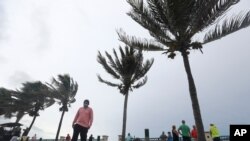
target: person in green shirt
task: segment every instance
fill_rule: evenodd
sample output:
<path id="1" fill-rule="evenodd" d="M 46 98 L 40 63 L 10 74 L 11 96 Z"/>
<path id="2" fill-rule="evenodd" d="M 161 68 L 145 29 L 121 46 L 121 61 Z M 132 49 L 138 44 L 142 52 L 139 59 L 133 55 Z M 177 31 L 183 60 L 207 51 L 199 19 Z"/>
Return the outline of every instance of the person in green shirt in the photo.
<path id="1" fill-rule="evenodd" d="M 188 127 L 185 123 L 185 120 L 182 120 L 182 124 L 178 129 L 179 134 L 182 135 L 183 141 L 191 141 L 190 134 L 190 130 L 189 125 Z"/>
<path id="2" fill-rule="evenodd" d="M 214 141 L 220 141 L 220 136 L 218 128 L 213 124 L 211 122 L 210 127 L 210 135 L 212 136 L 213 140 Z"/>

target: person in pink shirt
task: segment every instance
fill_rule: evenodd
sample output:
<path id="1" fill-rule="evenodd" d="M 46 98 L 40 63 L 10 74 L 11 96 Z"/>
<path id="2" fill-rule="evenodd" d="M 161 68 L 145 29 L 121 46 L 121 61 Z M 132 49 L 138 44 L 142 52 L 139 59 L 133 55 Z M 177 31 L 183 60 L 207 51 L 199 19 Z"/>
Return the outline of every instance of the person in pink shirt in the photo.
<path id="1" fill-rule="evenodd" d="M 89 100 L 84 100 L 83 104 L 84 106 L 79 108 L 78 112 L 77 112 L 73 121 L 72 128 L 73 126 L 73 136 L 71 141 L 77 141 L 78 139 L 79 133 L 81 137 L 81 141 L 87 141 L 87 133 L 89 129 L 92 125 L 93 119 L 93 112 L 92 108 L 89 107 Z"/>

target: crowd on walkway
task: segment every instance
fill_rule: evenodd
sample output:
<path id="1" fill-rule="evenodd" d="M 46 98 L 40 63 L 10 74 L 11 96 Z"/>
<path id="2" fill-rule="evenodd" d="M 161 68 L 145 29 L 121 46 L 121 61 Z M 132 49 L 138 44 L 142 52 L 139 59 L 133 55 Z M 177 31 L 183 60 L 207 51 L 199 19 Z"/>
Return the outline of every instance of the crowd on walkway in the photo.
<path id="1" fill-rule="evenodd" d="M 180 125 L 178 129 L 177 129 L 175 125 L 172 126 L 172 132 L 167 132 L 167 136 L 164 131 L 162 133 L 159 138 L 162 140 L 160 141 L 178 141 L 181 139 L 178 137 L 182 137 L 182 140 L 185 141 L 191 141 L 192 138 L 194 140 L 192 141 L 197 141 L 198 137 L 198 133 L 195 125 L 192 126 L 192 130 L 185 122 L 185 120 L 182 120 L 182 124 Z M 210 134 L 213 140 L 214 141 L 220 141 L 220 136 L 218 128 L 213 124 L 210 124 Z"/>
<path id="2" fill-rule="evenodd" d="M 79 133 L 82 141 L 87 141 L 87 135 L 88 131 L 92 124 L 93 120 L 93 113 L 92 108 L 89 107 L 89 100 L 85 99 L 83 103 L 83 107 L 80 107 L 76 114 L 74 119 L 72 123 L 73 133 L 72 139 L 68 133 L 65 139 L 65 141 L 77 141 L 78 139 Z M 182 137 L 182 141 L 191 141 L 192 137 L 193 141 L 197 141 L 198 135 L 198 133 L 195 125 L 192 126 L 192 131 L 188 125 L 186 125 L 185 120 L 182 120 L 182 124 L 177 129 L 175 125 L 172 126 L 172 131 L 168 131 L 167 134 L 163 131 L 159 138 L 162 141 L 180 141 L 180 137 Z M 210 134 L 213 140 L 214 141 L 220 141 L 220 136 L 218 128 L 214 124 L 210 124 Z M 126 137 L 126 141 L 136 141 L 139 139 L 133 138 L 129 132 Z M 21 139 L 21 141 L 24 141 L 29 140 L 26 133 L 27 129 L 25 129 Z M 37 137 L 35 133 L 33 137 L 32 135 L 31 141 L 37 141 Z M 10 141 L 18 141 L 17 136 L 13 136 Z M 93 137 L 92 134 L 89 138 L 89 141 L 93 141 Z M 38 139 L 41 141 L 42 139 L 43 138 Z M 22 129 L 18 130 L 19 131 Z"/>
<path id="3" fill-rule="evenodd" d="M 168 131 L 166 135 L 165 131 L 163 131 L 161 135 L 159 137 L 160 140 L 163 141 L 196 141 L 198 140 L 198 133 L 195 125 L 192 126 L 192 130 L 185 122 L 185 120 L 182 120 L 182 123 L 178 128 L 177 130 L 176 125 L 173 125 L 172 127 L 172 131 Z M 216 124 L 210 124 L 210 129 L 209 129 L 211 137 L 212 137 L 213 141 L 220 141 L 220 136 L 218 128 L 214 125 Z M 126 138 L 126 141 L 135 141 L 130 134 L 129 132 Z M 183 139 L 181 140 L 180 140 L 180 136 Z"/>
<path id="4" fill-rule="evenodd" d="M 166 136 L 164 130 L 160 136 L 161 141 L 178 141 L 181 139 L 178 137 L 182 137 L 182 140 L 185 141 L 191 141 L 192 138 L 194 140 L 192 141 L 197 141 L 198 137 L 198 133 L 195 125 L 192 126 L 192 130 L 185 122 L 185 120 L 182 120 L 182 124 L 180 125 L 178 129 L 177 129 L 175 125 L 172 126 L 172 132 L 168 132 Z M 213 140 L 214 141 L 220 141 L 219 135 L 219 131 L 217 127 L 213 124 L 210 124 L 210 134 Z"/>

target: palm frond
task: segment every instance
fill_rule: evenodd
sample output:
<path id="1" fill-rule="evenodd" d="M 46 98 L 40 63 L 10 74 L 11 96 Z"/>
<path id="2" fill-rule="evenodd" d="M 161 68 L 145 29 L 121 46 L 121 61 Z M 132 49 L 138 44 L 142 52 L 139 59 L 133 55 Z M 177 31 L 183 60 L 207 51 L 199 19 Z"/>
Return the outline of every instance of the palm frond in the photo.
<path id="1" fill-rule="evenodd" d="M 120 74 L 121 74 L 121 72 L 123 69 L 122 63 L 121 62 L 115 50 L 116 49 L 113 49 L 113 53 L 115 57 L 115 62 L 117 66 L 117 73 Z"/>
<path id="2" fill-rule="evenodd" d="M 154 59 L 150 59 L 152 60 L 148 60 L 143 64 L 141 66 L 136 72 L 132 79 L 133 83 L 134 82 L 142 78 L 143 77 L 144 77 L 151 67 L 153 65 Z"/>
<path id="3" fill-rule="evenodd" d="M 143 69 L 143 64 L 142 66 L 143 62 L 143 57 L 142 50 L 140 50 L 133 56 L 135 56 L 136 64 L 135 68 L 136 68 L 134 72 L 133 71 L 133 75 L 131 81 L 133 83 L 137 80 L 134 78 L 140 77 L 140 75 Z M 133 49 L 132 47 L 131 49 Z"/>
<path id="4" fill-rule="evenodd" d="M 106 51 L 105 52 L 105 53 L 108 59 L 109 59 L 109 63 L 112 68 L 117 72 L 119 71 L 118 65 L 116 63 L 110 54 Z M 118 79 L 119 79 L 119 78 L 118 77 Z"/>
<path id="5" fill-rule="evenodd" d="M 141 81 L 137 82 L 138 83 L 132 86 L 132 87 L 137 89 L 146 84 L 147 80 L 147 76 L 145 76 Z"/>
<path id="6" fill-rule="evenodd" d="M 107 72 L 113 76 L 114 78 L 119 79 L 119 75 L 111 68 L 113 66 L 110 67 L 107 62 L 105 58 L 106 57 L 103 57 L 101 53 L 98 51 L 97 61 L 102 65 L 106 72 Z M 112 59 L 111 62 L 112 64 Z"/>
<path id="7" fill-rule="evenodd" d="M 212 25 L 215 21 L 219 22 L 222 17 L 229 9 L 231 7 L 239 2 L 239 0 L 202 0 L 199 2 L 197 2 L 196 6 L 195 4 L 196 13 L 192 15 L 193 22 L 192 23 L 192 27 L 193 33 L 198 33 L 196 32 L 201 31 L 210 25 Z"/>
<path id="8" fill-rule="evenodd" d="M 127 45 L 134 48 L 141 50 L 150 51 L 165 51 L 164 46 L 158 43 L 152 42 L 154 41 L 148 41 L 147 39 L 141 40 L 143 39 L 139 39 L 133 36 L 130 36 L 126 35 L 126 33 L 121 30 L 118 32 L 119 40 L 121 41 Z"/>
<path id="9" fill-rule="evenodd" d="M 170 36 L 169 34 L 170 32 L 172 36 L 173 35 L 169 29 L 168 26 L 169 28 L 168 24 L 167 26 L 160 21 L 157 20 L 153 14 L 148 8 L 143 5 L 143 2 L 139 2 L 136 0 L 128 0 L 130 5 L 131 5 L 133 9 L 128 13 L 127 14 L 139 24 L 149 31 L 149 33 L 153 35 L 158 35 L 154 37 L 156 38 L 157 37 L 164 39 L 166 45 L 167 44 L 173 41 Z"/>
<path id="10" fill-rule="evenodd" d="M 97 75 L 99 81 L 113 87 L 119 87 L 120 85 L 121 84 L 116 84 L 102 79 L 100 75 Z"/>
<path id="11" fill-rule="evenodd" d="M 221 24 L 217 24 L 214 28 L 215 29 L 211 29 L 208 33 L 206 33 L 204 38 L 203 40 L 203 44 L 205 44 L 211 42 L 215 40 L 217 40 L 225 36 L 237 31 L 241 29 L 249 26 L 250 24 L 250 12 L 248 12 L 248 13 L 244 15 L 240 14 L 231 18 L 230 20 L 226 19 L 223 23 L 221 26 Z"/>
<path id="12" fill-rule="evenodd" d="M 144 69 L 143 73 L 144 71 L 144 75 L 148 72 L 152 65 L 153 65 L 154 59 L 150 59 L 152 60 L 147 60 L 143 65 L 143 71 Z"/>
<path id="13" fill-rule="evenodd" d="M 120 54 L 121 54 L 121 58 L 124 58 L 125 56 L 125 54 L 121 47 L 122 46 L 119 46 Z M 126 51 L 126 53 L 127 53 L 127 52 Z"/>
<path id="14" fill-rule="evenodd" d="M 77 95 L 78 88 L 78 84 L 76 81 L 75 83 L 73 79 L 71 79 L 71 85 L 70 86 L 71 94 L 69 98 L 71 99 L 69 99 L 70 103 L 74 103 L 76 101 L 74 101 L 76 93 Z"/>
<path id="15" fill-rule="evenodd" d="M 150 12 L 151 12 L 154 19 L 161 23 L 163 24 L 161 25 L 168 25 L 169 23 L 166 13 L 163 12 L 165 12 L 164 9 L 163 4 L 164 6 L 164 1 L 154 0 L 148 0 L 147 3 L 148 1 L 148 6 L 150 10 Z M 167 26 L 166 28 L 168 28 Z"/>
<path id="16" fill-rule="evenodd" d="M 53 87 L 57 87 L 56 88 L 60 86 L 60 82 L 59 81 L 58 82 L 56 78 L 52 77 L 51 80 L 51 84 L 55 86 Z"/>
<path id="17" fill-rule="evenodd" d="M 127 56 L 132 56 L 134 54 L 134 50 L 133 49 L 128 47 L 129 46 L 125 46 L 126 57 Z M 124 58 L 125 58 L 125 56 L 121 57 Z M 121 50 L 122 50 L 121 46 L 120 49 Z"/>
<path id="18" fill-rule="evenodd" d="M 176 38 L 178 38 L 182 36 L 186 36 L 186 33 L 190 26 L 190 22 L 192 21 L 192 17 L 191 16 L 195 10 L 194 7 L 194 6 L 197 1 L 195 0 L 164 0 L 163 9 L 163 11 L 167 17 L 170 25 L 171 33 L 175 35 Z"/>

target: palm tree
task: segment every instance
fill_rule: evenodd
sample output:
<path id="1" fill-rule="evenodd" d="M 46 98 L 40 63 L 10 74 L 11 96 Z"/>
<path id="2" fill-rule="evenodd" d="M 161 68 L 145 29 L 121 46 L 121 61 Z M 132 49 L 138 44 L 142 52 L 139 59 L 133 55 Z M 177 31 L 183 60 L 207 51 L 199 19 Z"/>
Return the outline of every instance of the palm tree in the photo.
<path id="1" fill-rule="evenodd" d="M 20 101 L 24 101 L 25 103 L 31 107 L 28 112 L 31 117 L 32 115 L 33 119 L 28 129 L 27 130 L 27 136 L 35 121 L 37 116 L 39 116 L 39 111 L 49 107 L 54 104 L 55 101 L 54 100 L 52 96 L 52 92 L 50 88 L 46 85 L 39 81 L 35 81 L 37 82 L 29 82 L 23 83 L 23 85 L 21 89 L 20 88 L 20 93 L 18 96 L 18 97 Z"/>
<path id="2" fill-rule="evenodd" d="M 182 55 L 185 69 L 187 75 L 189 86 L 189 91 L 192 103 L 194 117 L 198 132 L 198 141 L 205 141 L 204 129 L 195 85 L 190 66 L 188 56 L 191 49 L 198 49 L 202 52 L 202 48 L 204 44 L 214 41 L 248 26 L 250 23 L 250 12 L 243 14 L 241 13 L 228 19 L 223 17 L 225 14 L 231 7 L 239 2 L 239 0 L 146 0 L 147 4 L 144 3 L 144 0 L 127 0 L 127 1 L 133 9 L 127 13 L 133 20 L 149 31 L 154 40 L 141 39 L 133 36 L 128 36 L 123 30 L 118 32 L 120 40 L 131 47 L 149 51 L 161 51 L 165 54 L 167 54 L 169 58 L 174 59 L 177 51 Z M 196 40 L 192 37 L 202 32 L 204 33 L 204 37 L 203 41 Z"/>
<path id="3" fill-rule="evenodd" d="M 62 112 L 61 117 L 58 128 L 55 141 L 58 141 L 58 138 L 60 131 L 63 119 L 65 112 L 69 111 L 68 110 L 68 107 L 70 107 L 70 104 L 75 102 L 75 96 L 77 92 L 78 88 L 78 84 L 67 74 L 63 75 L 58 75 L 58 79 L 52 78 L 52 82 L 51 84 L 47 83 L 54 91 L 54 98 L 60 101 L 58 102 L 61 106 L 59 110 Z"/>
<path id="4" fill-rule="evenodd" d="M 125 141 L 126 128 L 127 110 L 127 104 L 128 100 L 129 90 L 131 91 L 135 88 L 139 88 L 144 85 L 147 81 L 147 76 L 145 76 L 148 71 L 151 67 L 153 63 L 153 59 L 149 60 L 147 60 L 144 64 L 143 61 L 143 56 L 141 51 L 137 51 L 132 48 L 129 48 L 127 45 L 123 51 L 121 47 L 118 49 L 120 50 L 121 58 L 119 59 L 117 54 L 115 50 L 113 50 L 114 55 L 115 57 L 115 61 L 110 54 L 106 52 L 106 56 L 108 60 L 108 62 L 107 62 L 105 57 L 99 52 L 98 53 L 97 60 L 110 75 L 115 79 L 119 80 L 119 82 L 118 83 L 114 83 L 104 80 L 98 74 L 98 77 L 99 81 L 113 87 L 117 87 L 120 91 L 121 94 L 125 96 L 123 114 L 122 138 L 122 141 Z"/>

